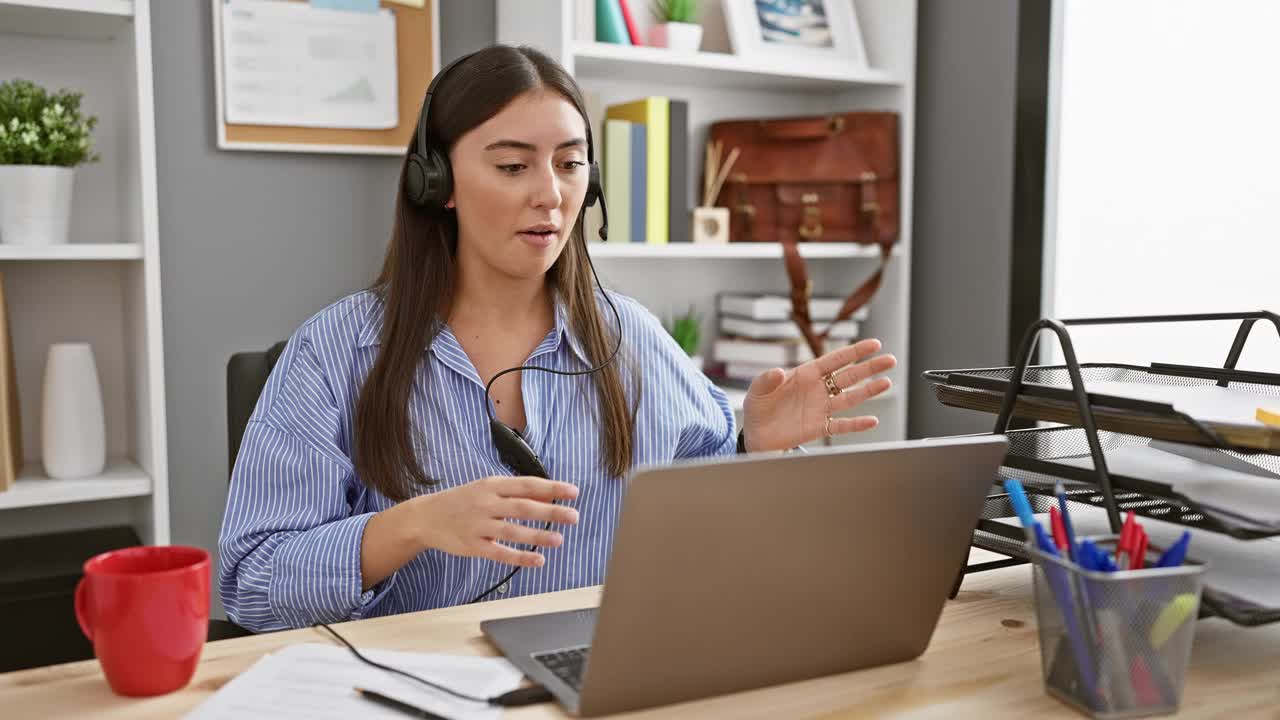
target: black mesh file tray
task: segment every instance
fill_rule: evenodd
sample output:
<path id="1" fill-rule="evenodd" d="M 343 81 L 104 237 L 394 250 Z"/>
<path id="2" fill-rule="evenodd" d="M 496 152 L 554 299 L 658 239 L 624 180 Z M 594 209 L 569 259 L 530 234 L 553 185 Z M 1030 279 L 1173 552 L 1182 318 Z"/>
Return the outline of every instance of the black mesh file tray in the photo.
<path id="1" fill-rule="evenodd" d="M 1004 559 L 967 565 L 960 575 L 1025 562 L 1024 534 L 1000 485 L 1006 477 L 1021 480 L 1036 513 L 1048 512 L 1056 483 L 1063 483 L 1079 535 L 1114 535 L 1120 531 L 1122 514 L 1130 510 L 1144 516 L 1154 542 L 1172 543 L 1184 530 L 1192 532 L 1194 549 L 1188 560 L 1207 562 L 1202 611 L 1247 626 L 1280 621 L 1280 507 L 1269 511 L 1264 505 L 1274 497 L 1271 481 L 1280 482 L 1280 431 L 1245 416 L 1245 409 L 1280 407 L 1280 374 L 1236 370 L 1236 366 L 1251 329 L 1261 319 L 1280 333 L 1280 315 L 1266 311 L 1246 313 L 1040 320 L 1027 329 L 1014 358 L 1015 367 L 928 371 L 924 375 L 943 404 L 997 414 L 993 432 L 1007 435 L 1011 444 L 972 538 L 975 546 L 1008 556 Z M 1079 364 L 1068 326 L 1217 321 L 1236 320 L 1240 324 L 1222 369 L 1171 365 Z M 1059 366 L 1029 366 L 1038 335 L 1046 329 L 1058 337 L 1066 364 Z M 1010 430 L 1014 416 L 1063 424 L 1067 427 Z M 1168 454 L 1194 462 L 1170 467 Z"/>
<path id="2" fill-rule="evenodd" d="M 1185 411 L 1207 403 L 1195 394 L 1216 393 L 1234 402 L 1257 407 L 1280 407 L 1280 374 L 1157 364 L 1147 367 L 1118 364 L 1080 364 L 1080 370 L 1098 429 L 1177 442 L 1219 447 L 1280 452 L 1280 429 L 1254 421 L 1232 421 Z M 1013 410 L 1015 416 L 1076 426 L 1083 424 L 1067 366 L 1033 366 L 1026 369 Z M 999 414 L 1016 369 L 1006 367 L 979 369 L 930 371 L 925 373 L 941 403 L 951 406 Z M 1175 402 L 1159 402 L 1144 398 L 1168 396 Z M 1113 392 L 1095 392 L 1092 387 L 1104 387 Z M 1131 386 L 1132 394 L 1118 394 Z"/>
<path id="3" fill-rule="evenodd" d="M 1145 475 L 1126 470 L 1114 460 L 1109 461 L 1111 482 L 1118 510 L 1123 513 L 1132 510 L 1138 515 L 1249 540 L 1280 535 L 1280 503 L 1262 507 L 1254 503 L 1215 502 L 1211 475 L 1194 485 L 1194 493 L 1185 494 L 1157 472 Z M 1008 432 L 1009 448 L 1005 461 L 1006 469 L 1032 490 L 1052 494 L 1054 482 L 1061 480 L 1073 501 L 1101 508 L 1106 508 L 1106 498 L 1096 483 L 1096 474 L 1088 441 L 1080 428 L 1062 427 Z M 1280 502 L 1280 455 L 1212 449 L 1204 449 L 1203 453 L 1220 455 L 1215 468 L 1207 463 L 1199 465 L 1209 470 L 1222 469 L 1221 475 L 1243 476 L 1234 466 L 1256 473 L 1249 485 L 1274 490 L 1270 496 Z M 1165 452 L 1149 438 L 1099 431 L 1098 436 L 1103 451 L 1114 458 L 1125 452 Z M 1171 454 L 1170 460 L 1176 462 L 1181 459 Z"/>

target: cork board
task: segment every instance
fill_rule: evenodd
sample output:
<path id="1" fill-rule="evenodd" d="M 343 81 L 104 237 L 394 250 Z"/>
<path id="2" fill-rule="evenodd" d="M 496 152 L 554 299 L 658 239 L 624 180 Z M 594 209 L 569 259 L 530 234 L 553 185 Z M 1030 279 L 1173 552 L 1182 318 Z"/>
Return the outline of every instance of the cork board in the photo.
<path id="1" fill-rule="evenodd" d="M 225 0 L 210 0 L 213 12 L 217 141 L 220 149 L 233 150 L 403 155 L 414 130 L 420 106 L 427 87 L 440 65 L 438 0 L 425 0 L 422 9 L 383 0 L 379 6 L 393 10 L 396 22 L 396 48 L 399 122 L 396 127 L 387 129 L 357 129 L 231 124 L 225 122 L 223 87 L 221 5 Z"/>

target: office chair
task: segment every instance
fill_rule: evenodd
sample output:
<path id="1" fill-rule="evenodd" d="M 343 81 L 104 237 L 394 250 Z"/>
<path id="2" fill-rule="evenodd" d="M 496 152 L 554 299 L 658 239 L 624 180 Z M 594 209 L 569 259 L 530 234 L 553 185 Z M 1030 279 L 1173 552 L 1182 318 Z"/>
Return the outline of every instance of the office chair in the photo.
<path id="1" fill-rule="evenodd" d="M 227 397 L 228 450 L 229 454 L 228 475 L 229 481 L 238 454 L 245 429 L 270 374 L 286 345 L 284 340 L 261 352 L 244 352 L 233 354 L 228 362 L 226 379 Z M 208 637 L 210 641 L 246 636 L 254 633 L 228 620 L 210 619 Z"/>

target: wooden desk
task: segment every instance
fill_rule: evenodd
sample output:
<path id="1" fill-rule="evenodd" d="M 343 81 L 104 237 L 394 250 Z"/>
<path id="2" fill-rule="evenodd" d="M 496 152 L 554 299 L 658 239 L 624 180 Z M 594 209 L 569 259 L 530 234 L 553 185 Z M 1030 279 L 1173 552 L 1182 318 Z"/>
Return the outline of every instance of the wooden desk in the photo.
<path id="1" fill-rule="evenodd" d="M 979 573 L 966 579 L 958 599 L 947 604 L 928 650 L 915 661 L 631 714 L 625 717 L 840 718 L 899 716 L 940 719 L 1011 717 L 1030 718 L 1081 717 L 1043 692 L 1029 570 L 1024 566 Z M 333 642 L 322 632 L 309 629 L 215 642 L 205 648 L 199 669 L 188 688 L 165 696 L 140 700 L 117 697 L 109 690 L 95 660 L 0 675 L 0 714 L 7 718 L 169 718 L 182 716 L 266 652 L 297 642 Z M 1280 718 L 1280 624 L 1259 628 L 1238 628 L 1220 620 L 1199 621 L 1180 717 Z M 598 603 L 598 587 L 348 623 L 339 630 L 358 647 L 400 649 L 476 655 L 495 654 L 478 630 L 481 619 L 592 606 Z M 509 711 L 510 719 L 565 717 L 556 704 Z"/>

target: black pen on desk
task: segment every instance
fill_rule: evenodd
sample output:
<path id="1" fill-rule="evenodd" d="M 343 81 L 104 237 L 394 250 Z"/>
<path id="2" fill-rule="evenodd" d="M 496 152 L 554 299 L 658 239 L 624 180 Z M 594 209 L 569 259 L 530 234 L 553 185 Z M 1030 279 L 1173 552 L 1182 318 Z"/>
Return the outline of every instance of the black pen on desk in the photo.
<path id="1" fill-rule="evenodd" d="M 443 716 L 387 696 L 377 692 L 359 687 L 353 688 L 361 697 L 386 707 L 397 710 L 408 716 L 420 718 L 424 720 L 450 720 Z"/>

